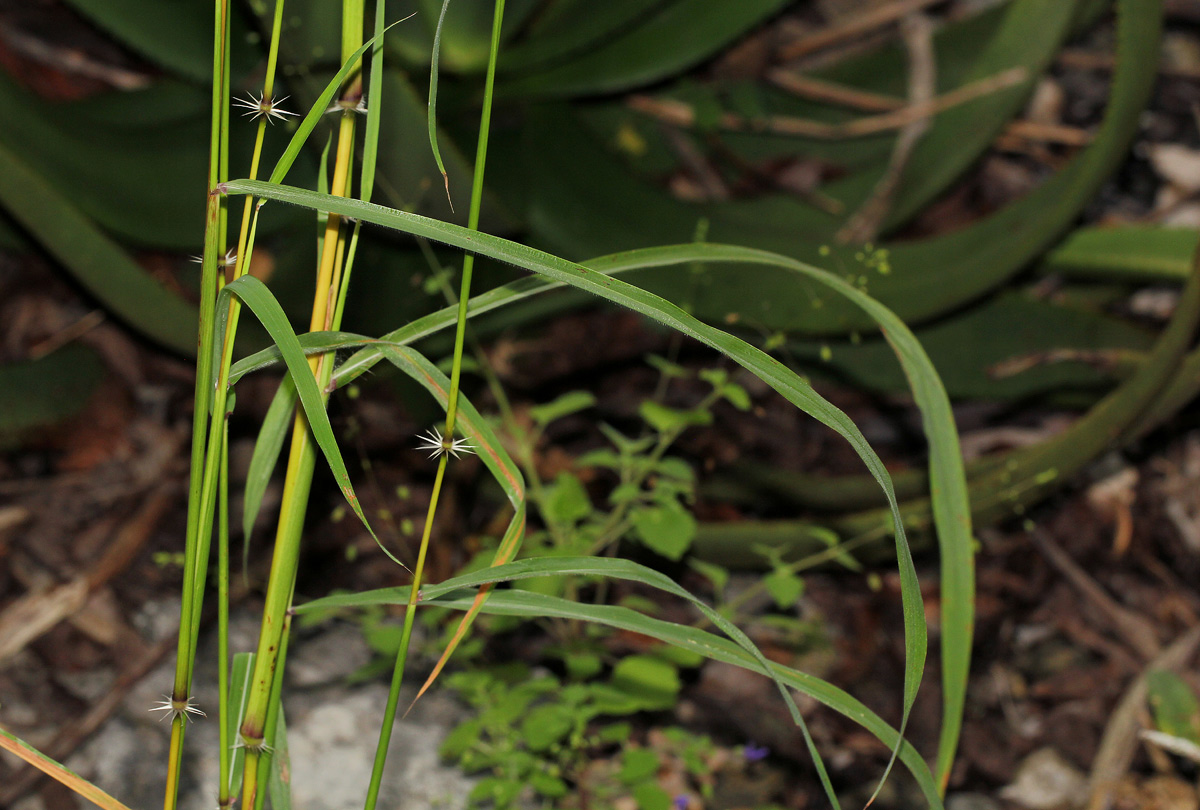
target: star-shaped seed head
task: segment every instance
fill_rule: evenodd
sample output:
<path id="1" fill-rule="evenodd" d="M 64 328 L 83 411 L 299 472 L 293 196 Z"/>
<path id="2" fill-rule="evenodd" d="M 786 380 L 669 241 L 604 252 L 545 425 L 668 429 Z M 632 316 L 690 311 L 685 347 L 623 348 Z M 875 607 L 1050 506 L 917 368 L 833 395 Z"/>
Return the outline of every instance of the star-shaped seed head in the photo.
<path id="1" fill-rule="evenodd" d="M 248 741 L 243 737 L 239 737 L 238 741 L 234 743 L 232 747 L 236 749 L 240 748 L 249 751 L 261 754 L 266 753 L 272 753 L 275 749 L 263 740 L 254 741 Z"/>
<path id="2" fill-rule="evenodd" d="M 268 99 L 261 92 L 256 99 L 252 94 L 245 99 L 234 99 L 233 104 L 246 110 L 243 114 L 256 118 L 263 116 L 269 123 L 274 117 L 284 121 L 287 116 L 293 116 L 297 115 L 278 106 L 289 97 L 285 96 L 277 101 L 273 98 Z"/>
<path id="3" fill-rule="evenodd" d="M 190 697 L 183 701 L 177 701 L 165 695 L 163 699 L 148 710 L 152 712 L 159 711 L 164 712 L 162 719 L 169 717 L 173 720 L 182 716 L 190 721 L 194 715 L 203 717 L 207 715 L 194 704 L 194 699 Z"/>
<path id="4" fill-rule="evenodd" d="M 368 110 L 366 103 L 366 98 L 364 94 L 356 99 L 340 99 L 334 102 L 324 113 L 328 114 L 337 112 L 348 113 L 366 114 Z"/>
<path id="5" fill-rule="evenodd" d="M 430 451 L 430 459 L 448 453 L 457 459 L 461 453 L 469 454 L 474 452 L 474 448 L 467 439 L 453 439 L 444 437 L 436 427 L 431 429 L 425 434 L 419 437 L 418 449 Z"/>
<path id="6" fill-rule="evenodd" d="M 237 261 L 236 250 L 231 248 L 227 252 L 224 256 L 218 259 L 218 266 L 227 268 L 235 266 Z M 203 255 L 190 256 L 191 261 L 198 264 L 203 264 Z"/>

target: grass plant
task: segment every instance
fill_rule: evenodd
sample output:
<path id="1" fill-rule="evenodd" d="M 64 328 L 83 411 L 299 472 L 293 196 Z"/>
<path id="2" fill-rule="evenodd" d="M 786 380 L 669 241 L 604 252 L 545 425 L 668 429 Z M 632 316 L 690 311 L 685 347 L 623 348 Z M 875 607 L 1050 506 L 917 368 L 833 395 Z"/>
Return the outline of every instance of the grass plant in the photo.
<path id="1" fill-rule="evenodd" d="M 376 0 L 369 40 L 364 0 L 342 0 L 341 68 L 304 115 L 266 182 L 258 179 L 268 126 L 286 114 L 275 99 L 284 2 L 277 0 L 262 91 L 239 103 L 259 118 L 251 161 L 242 179 L 231 180 L 229 161 L 231 36 L 229 0 L 214 0 L 212 117 L 183 594 L 175 680 L 166 704 L 173 721 L 164 810 L 176 807 L 201 616 L 215 526 L 219 641 L 220 807 L 262 808 L 269 792 L 275 808 L 287 807 L 286 780 L 278 777 L 287 743 L 281 690 L 292 614 L 337 607 L 392 604 L 404 610 L 403 627 L 364 807 L 370 810 L 377 804 L 417 610 L 426 603 L 463 611 L 451 640 L 418 696 L 434 682 L 480 612 L 594 622 L 627 629 L 770 677 L 807 743 L 829 804 L 839 807 L 837 793 L 791 692 L 797 689 L 858 722 L 883 742 L 916 780 L 931 807 L 939 807 L 957 744 L 971 641 L 973 586 L 970 509 L 957 436 L 945 390 L 909 327 L 861 289 L 817 267 L 768 251 L 701 243 L 638 250 L 577 263 L 479 230 L 492 100 L 504 18 L 504 0 L 495 0 L 467 226 L 440 221 L 372 203 L 379 141 L 385 3 Z M 821 680 L 768 660 L 738 625 L 658 571 L 614 556 L 519 558 L 526 520 L 525 478 L 490 423 L 460 392 L 468 319 L 559 286 L 570 286 L 635 311 L 723 354 L 848 440 L 886 500 L 901 582 L 906 655 L 899 728 L 893 728 L 849 695 Z M 887 470 L 854 423 L 795 372 L 747 342 L 620 278 L 622 273 L 654 267 L 723 265 L 766 266 L 814 284 L 854 306 L 883 331 L 907 375 L 930 442 L 931 512 L 942 551 L 944 716 L 935 772 L 902 737 L 926 660 L 926 623 L 902 513 Z M 357 498 L 325 409 L 328 397 L 382 360 L 420 383 L 445 411 L 444 428 L 424 441 L 437 457 L 433 492 L 409 586 L 293 604 L 305 515 L 316 465 L 326 461 L 350 507 L 373 534 Z M 281 363 L 287 372 L 261 430 L 249 476 L 243 525 L 248 533 L 261 505 L 262 493 L 285 443 L 289 449 L 257 649 L 231 656 L 228 639 L 229 524 L 227 424 L 236 383 L 246 374 Z M 361 230 L 367 226 L 390 229 L 463 251 L 458 303 L 375 338 L 340 331 Z M 470 447 L 507 495 L 513 513 L 489 568 L 430 585 L 423 580 L 442 485 L 451 459 Z M 317 223 L 318 260 L 308 333 L 297 336 L 272 292 L 250 272 L 261 207 L 286 203 L 309 209 Z M 720 635 L 616 607 L 497 587 L 498 583 L 568 575 L 637 582 L 690 604 Z M 282 183 L 328 110 L 336 130 L 326 189 L 312 191 Z M 480 294 L 471 293 L 476 255 L 519 267 L 532 275 Z M 273 347 L 234 362 L 235 339 L 242 310 L 247 308 L 271 336 Z M 412 346 L 417 340 L 453 326 L 453 360 L 449 377 Z M 244 196 L 232 271 L 227 279 L 221 266 L 228 247 L 228 204 Z M 647 419 L 660 421 L 659 457 L 679 433 L 660 409 Z M 436 141 L 436 80 L 429 95 L 431 150 L 445 176 Z M 708 400 L 731 395 L 723 377 Z M 357 350 L 338 364 L 337 350 Z"/>

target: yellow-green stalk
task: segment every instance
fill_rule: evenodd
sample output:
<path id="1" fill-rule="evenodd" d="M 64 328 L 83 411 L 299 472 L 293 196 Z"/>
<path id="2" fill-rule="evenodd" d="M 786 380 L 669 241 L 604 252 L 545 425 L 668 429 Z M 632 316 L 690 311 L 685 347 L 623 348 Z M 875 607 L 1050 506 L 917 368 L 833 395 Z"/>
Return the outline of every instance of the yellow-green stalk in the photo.
<path id="1" fill-rule="evenodd" d="M 255 808 L 261 800 L 259 772 L 267 749 L 268 717 L 272 702 L 279 699 L 274 687 L 278 680 L 281 648 L 286 642 L 287 613 L 291 602 L 299 556 L 299 546 L 316 457 L 304 412 L 298 410 L 294 421 L 282 501 L 253 675 L 250 684 L 245 717 L 240 732 L 246 751 L 242 807 Z M 332 329 L 340 279 L 341 257 L 345 244 L 340 217 L 331 214 L 327 220 L 317 275 L 310 326 L 311 331 Z M 349 80 L 340 97 L 341 116 L 334 170 L 329 193 L 339 196 L 348 195 L 355 134 L 354 109 L 362 95 L 362 80 L 360 71 Z M 345 0 L 343 7 L 342 59 L 349 60 L 363 42 L 363 0 Z M 309 364 L 322 390 L 332 372 L 332 357 L 326 354 L 310 358 Z"/>

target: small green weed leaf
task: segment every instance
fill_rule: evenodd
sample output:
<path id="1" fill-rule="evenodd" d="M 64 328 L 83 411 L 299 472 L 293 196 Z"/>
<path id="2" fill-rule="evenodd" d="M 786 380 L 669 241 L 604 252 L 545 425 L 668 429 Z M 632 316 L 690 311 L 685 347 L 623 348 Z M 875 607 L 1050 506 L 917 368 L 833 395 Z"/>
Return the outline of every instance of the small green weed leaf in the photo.
<path id="1" fill-rule="evenodd" d="M 691 500 L 694 495 L 694 484 L 667 477 L 653 478 L 652 485 L 651 498 L 653 502 L 666 505 L 678 503 L 682 500 Z"/>
<path id="2" fill-rule="evenodd" d="M 528 775 L 528 781 L 531 787 L 540 795 L 553 799 L 565 796 L 569 791 L 568 786 L 562 779 L 542 771 L 536 771 Z"/>
<path id="3" fill-rule="evenodd" d="M 634 457 L 644 453 L 654 445 L 654 439 L 650 437 L 631 439 L 605 423 L 601 423 L 598 428 L 614 446 L 622 458 L 626 459 Z"/>
<path id="4" fill-rule="evenodd" d="M 671 796 L 657 784 L 652 782 L 645 782 L 634 787 L 632 791 L 633 796 L 637 803 L 639 810 L 671 810 L 672 805 Z"/>
<path id="5" fill-rule="evenodd" d="M 610 493 L 608 497 L 609 503 L 613 505 L 619 505 L 638 501 L 642 495 L 642 489 L 638 484 L 631 482 L 626 482 L 615 487 Z"/>
<path id="6" fill-rule="evenodd" d="M 785 569 L 779 569 L 764 577 L 764 586 L 778 608 L 785 610 L 793 608 L 803 591 L 804 585 L 803 579 L 792 572 Z"/>
<path id="7" fill-rule="evenodd" d="M 508 807 L 520 793 L 523 787 L 523 783 L 516 779 L 497 777 L 487 777 L 479 782 L 471 791 L 467 799 L 472 803 L 476 804 L 491 801 L 497 808 Z"/>
<path id="8" fill-rule="evenodd" d="M 583 454 L 577 458 L 575 463 L 577 467 L 599 467 L 617 470 L 621 469 L 622 465 L 621 457 L 612 451 L 605 449 L 597 449 Z"/>
<path id="9" fill-rule="evenodd" d="M 673 500 L 666 503 L 634 510 L 629 517 L 635 536 L 646 546 L 657 553 L 674 561 L 680 560 L 689 548 L 696 535 L 696 522 L 694 517 L 683 507 Z"/>
<path id="10" fill-rule="evenodd" d="M 621 659 L 614 668 L 611 679 L 612 685 L 638 700 L 645 709 L 664 709 L 673 706 L 681 686 L 677 667 L 662 658 L 646 655 L 632 655 Z"/>
<path id="11" fill-rule="evenodd" d="M 632 726 L 627 722 L 619 722 L 602 726 L 596 733 L 597 740 L 602 743 L 615 743 L 622 744 L 629 740 L 632 733 Z"/>
<path id="12" fill-rule="evenodd" d="M 623 784 L 630 786 L 655 775 L 660 766 L 660 762 L 657 753 L 644 748 L 627 748 L 622 755 L 622 765 L 617 777 Z"/>
<path id="13" fill-rule="evenodd" d="M 557 703 L 550 703 L 532 708 L 521 722 L 521 735 L 530 751 L 543 752 L 568 735 L 574 724 L 572 714 L 569 708 Z"/>
<path id="14" fill-rule="evenodd" d="M 569 675 L 573 679 L 582 681 L 596 676 L 603 670 L 603 661 L 599 653 L 583 650 L 567 650 L 563 656 L 563 661 Z"/>
<path id="15" fill-rule="evenodd" d="M 1176 674 L 1167 670 L 1152 670 L 1147 676 L 1148 699 L 1154 716 L 1155 728 L 1159 731 L 1200 745 L 1200 701 L 1191 686 Z"/>
<path id="16" fill-rule="evenodd" d="M 579 479 L 570 472 L 562 472 L 548 490 L 543 506 L 548 521 L 559 525 L 572 526 L 592 513 L 593 507 L 586 491 Z"/>
<path id="17" fill-rule="evenodd" d="M 504 693 L 496 699 L 495 703 L 487 708 L 480 717 L 486 727 L 503 727 L 513 725 L 523 716 L 531 703 L 538 696 L 534 690 L 525 690 L 513 689 Z"/>
<path id="18" fill-rule="evenodd" d="M 484 726 L 479 719 L 473 718 L 458 725 L 447 735 L 439 749 L 441 756 L 450 759 L 458 759 L 469 749 L 478 743 Z"/>
<path id="19" fill-rule="evenodd" d="M 713 420 L 712 414 L 707 410 L 701 409 L 683 410 L 673 409 L 647 399 L 639 406 L 639 414 L 650 426 L 660 433 L 664 434 L 680 431 L 690 426 L 702 426 L 711 424 Z"/>
<path id="20" fill-rule="evenodd" d="M 589 392 L 583 391 L 571 391 L 560 396 L 550 402 L 530 409 L 530 416 L 538 426 L 544 427 L 553 422 L 566 416 L 591 407 L 597 402 L 595 396 Z"/>
<path id="21" fill-rule="evenodd" d="M 683 379 L 690 376 L 688 370 L 679 364 L 670 361 L 658 355 L 652 354 L 648 354 L 645 358 L 646 362 L 657 370 L 665 377 L 670 378 Z"/>
<path id="22" fill-rule="evenodd" d="M 677 481 L 691 483 L 695 481 L 695 473 L 691 466 L 684 460 L 678 457 L 669 456 L 661 459 L 654 465 L 654 471 L 656 475 Z"/>
<path id="23" fill-rule="evenodd" d="M 375 621 L 362 626 L 362 635 L 367 644 L 375 653 L 385 656 L 394 657 L 401 644 L 402 632 L 402 627 L 398 625 L 381 621 Z"/>
<path id="24" fill-rule="evenodd" d="M 748 393 L 742 386 L 735 383 L 725 383 L 720 390 L 721 396 L 725 398 L 730 404 L 742 411 L 748 411 L 752 407 L 752 403 Z"/>

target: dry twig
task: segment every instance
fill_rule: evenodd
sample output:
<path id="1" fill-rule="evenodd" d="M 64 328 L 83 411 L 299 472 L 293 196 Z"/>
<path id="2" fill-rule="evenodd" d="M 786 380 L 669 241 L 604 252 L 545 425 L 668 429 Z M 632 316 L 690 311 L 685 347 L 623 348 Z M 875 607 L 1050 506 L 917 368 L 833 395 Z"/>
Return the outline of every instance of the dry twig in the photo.
<path id="1" fill-rule="evenodd" d="M 920 121 L 977 98 L 1018 85 L 1028 78 L 1024 67 L 1015 67 L 963 86 L 920 104 L 911 104 L 891 112 L 838 124 L 786 116 L 769 116 L 761 118 L 748 118 L 729 111 L 721 115 L 717 123 L 724 129 L 741 132 L 759 132 L 833 140 L 869 136 L 902 128 L 915 121 Z M 678 100 L 636 95 L 626 101 L 630 108 L 670 124 L 687 128 L 696 127 L 696 112 L 692 105 Z"/>
<path id="2" fill-rule="evenodd" d="M 829 27 L 805 37 L 781 49 L 778 57 L 784 61 L 790 61 L 861 35 L 894 22 L 943 1 L 941 0 L 894 0 L 859 15 L 843 23 Z"/>
<path id="3" fill-rule="evenodd" d="M 902 175 L 915 148 L 930 126 L 930 118 L 927 116 L 913 119 L 902 127 L 898 135 L 884 173 L 861 206 L 836 233 L 835 239 L 842 244 L 860 244 L 874 239 L 886 218 Z M 933 25 L 927 16 L 914 14 L 905 18 L 901 27 L 908 55 L 909 73 L 909 109 L 927 106 L 934 100 L 936 91 L 936 65 L 933 44 Z"/>

